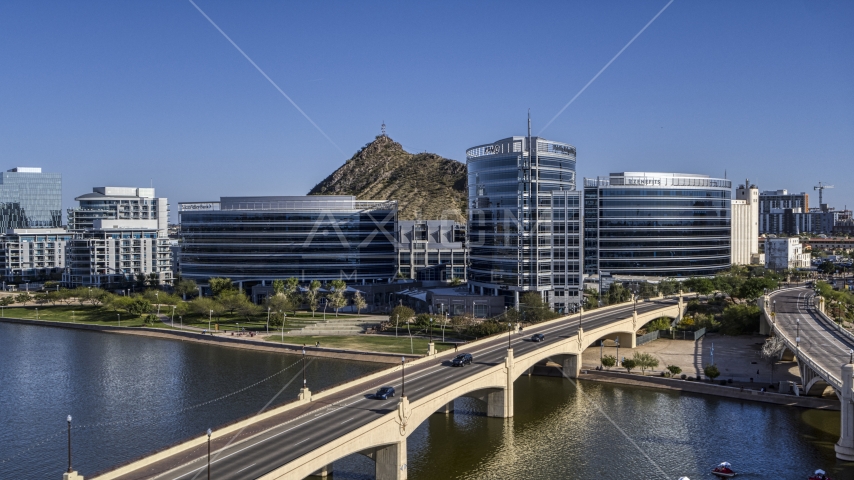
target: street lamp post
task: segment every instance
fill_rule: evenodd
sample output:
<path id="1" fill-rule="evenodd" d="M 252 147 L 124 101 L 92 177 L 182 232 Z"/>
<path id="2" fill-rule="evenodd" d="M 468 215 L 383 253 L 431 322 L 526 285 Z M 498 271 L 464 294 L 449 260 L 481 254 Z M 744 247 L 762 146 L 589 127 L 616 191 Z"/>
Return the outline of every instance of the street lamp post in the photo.
<path id="1" fill-rule="evenodd" d="M 266 329 L 267 329 L 267 335 L 269 335 L 269 324 L 271 309 L 272 308 L 268 307 L 268 313 Z"/>
<path id="2" fill-rule="evenodd" d="M 396 317 L 396 323 L 395 334 L 396 338 L 398 337 L 399 321 L 399 314 L 397 314 Z"/>
<path id="3" fill-rule="evenodd" d="M 618 367 L 620 364 L 619 348 L 620 346 L 619 341 L 619 337 L 617 337 L 616 339 L 615 337 L 616 351 L 616 361 Z"/>
<path id="4" fill-rule="evenodd" d="M 212 330 L 211 329 L 212 311 L 213 310 L 209 310 L 209 324 L 208 331 Z"/>
<path id="5" fill-rule="evenodd" d="M 36 306 L 35 310 L 36 316 L 38 321 L 39 318 L 38 309 Z"/>
<path id="6" fill-rule="evenodd" d="M 179 315 L 180 327 L 181 330 L 183 330 L 183 316 L 181 315 Z"/>
<path id="7" fill-rule="evenodd" d="M 430 339 L 430 343 L 433 343 L 432 330 L 433 318 L 430 318 L 429 321 L 429 328 L 430 334 L 429 332 Z"/>
<path id="8" fill-rule="evenodd" d="M 405 357 L 401 357 L 401 362 L 402 368 L 401 373 L 402 385 L 401 396 L 405 398 Z"/>
<path id="9" fill-rule="evenodd" d="M 68 439 L 67 444 L 68 442 L 68 466 L 67 473 L 73 473 L 72 464 L 72 459 L 71 436 L 71 428 L 72 416 L 68 414 L 67 419 L 67 430 L 68 434 L 67 435 Z"/>
<path id="10" fill-rule="evenodd" d="M 121 315 L 117 313 L 118 323 L 119 328 L 121 325 L 120 316 Z"/>
<path id="11" fill-rule="evenodd" d="M 306 379 L 305 361 L 305 357 L 306 353 L 305 348 L 303 348 L 302 353 L 302 360 L 303 380 L 303 388 L 307 388 Z"/>
<path id="12" fill-rule="evenodd" d="M 600 340 L 600 366 L 603 358 L 604 348 L 604 339 Z"/>
<path id="13" fill-rule="evenodd" d="M 171 323 L 171 327 L 174 328 L 174 317 L 175 311 L 177 306 L 173 305 L 172 308 Z"/>
<path id="14" fill-rule="evenodd" d="M 799 337 L 799 319 L 796 319 L 796 337 Z"/>
<path id="15" fill-rule="evenodd" d="M 157 305 L 157 315 L 159 316 L 160 309 L 159 298 L 159 292 L 155 292 L 155 294 Z"/>
<path id="16" fill-rule="evenodd" d="M 211 439 L 212 431 L 209 427 L 207 430 L 207 437 L 208 441 L 207 444 L 208 448 L 207 461 L 207 479 L 210 480 L 210 470 L 211 448 Z"/>
<path id="17" fill-rule="evenodd" d="M 281 331 L 281 340 L 283 344 L 284 342 L 284 334 L 285 320 L 286 314 L 282 311 L 279 312 L 283 315 L 283 319 Z"/>
<path id="18" fill-rule="evenodd" d="M 508 322 L 508 351 L 511 347 L 512 329 L 512 323 Z"/>

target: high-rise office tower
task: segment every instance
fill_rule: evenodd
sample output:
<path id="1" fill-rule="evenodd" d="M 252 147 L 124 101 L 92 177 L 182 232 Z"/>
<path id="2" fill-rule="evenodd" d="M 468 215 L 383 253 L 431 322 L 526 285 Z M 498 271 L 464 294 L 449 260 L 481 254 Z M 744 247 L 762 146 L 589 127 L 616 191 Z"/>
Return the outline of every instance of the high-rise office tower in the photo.
<path id="1" fill-rule="evenodd" d="M 506 306 L 519 306 L 520 295 L 526 292 L 538 292 L 546 303 L 559 312 L 573 311 L 581 303 L 580 206 L 580 192 L 575 191 L 576 171 L 576 149 L 571 145 L 531 136 L 529 120 L 529 135 L 511 137 L 467 149 L 469 216 L 468 232 L 470 265 L 468 279 L 470 287 L 478 292 L 505 296 Z"/>
<path id="2" fill-rule="evenodd" d="M 61 173 L 43 173 L 41 168 L 25 167 L 16 167 L 0 174 L 0 232 L 5 232 L 10 229 L 31 228 L 58 228 L 62 226 L 61 198 L 62 192 Z"/>

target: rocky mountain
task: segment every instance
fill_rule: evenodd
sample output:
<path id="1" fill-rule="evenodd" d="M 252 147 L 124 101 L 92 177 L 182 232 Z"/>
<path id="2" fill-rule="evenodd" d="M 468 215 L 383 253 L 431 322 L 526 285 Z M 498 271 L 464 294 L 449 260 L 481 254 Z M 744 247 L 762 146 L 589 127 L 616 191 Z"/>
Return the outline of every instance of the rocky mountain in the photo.
<path id="1" fill-rule="evenodd" d="M 366 145 L 342 166 L 310 190 L 309 195 L 353 195 L 362 200 L 377 200 L 390 199 L 399 201 L 399 218 L 403 220 L 424 219 L 453 219 L 465 222 L 467 198 L 466 164 L 430 153 L 411 154 L 405 151 L 401 145 L 385 135 L 380 135 Z"/>

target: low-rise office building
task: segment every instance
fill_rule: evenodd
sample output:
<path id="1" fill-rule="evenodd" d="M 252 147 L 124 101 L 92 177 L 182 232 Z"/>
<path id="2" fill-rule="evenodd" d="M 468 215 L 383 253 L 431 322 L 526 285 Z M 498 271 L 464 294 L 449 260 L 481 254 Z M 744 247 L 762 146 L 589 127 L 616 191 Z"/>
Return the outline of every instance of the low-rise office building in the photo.
<path id="1" fill-rule="evenodd" d="M 623 172 L 584 181 L 584 266 L 586 274 L 605 276 L 683 277 L 712 275 L 731 267 L 731 183 L 728 179 L 711 178 L 705 175 L 673 173 Z"/>
<path id="2" fill-rule="evenodd" d="M 223 197 L 217 202 L 180 203 L 181 234 L 179 266 L 181 277 L 205 284 L 213 277 L 228 277 L 246 291 L 252 286 L 296 276 L 303 284 L 315 280 L 325 282 L 342 278 L 349 284 L 366 284 L 391 281 L 397 276 L 397 201 L 359 201 L 353 196 L 318 196 Z"/>
<path id="3" fill-rule="evenodd" d="M 399 241 L 397 253 L 400 276 L 426 282 L 450 281 L 454 279 L 466 280 L 467 253 L 465 225 L 449 220 L 398 221 L 398 237 Z"/>
<path id="4" fill-rule="evenodd" d="M 0 235 L 0 269 L 5 283 L 17 283 L 33 281 L 59 280 L 66 266 L 65 257 L 66 242 L 72 237 L 64 228 L 37 228 L 33 229 L 9 229 L 5 235 Z"/>
<path id="5" fill-rule="evenodd" d="M 765 238 L 765 267 L 774 270 L 785 270 L 801 268 L 809 268 L 811 265 L 811 255 L 808 253 L 803 253 L 803 248 L 798 237 L 790 238 Z"/>

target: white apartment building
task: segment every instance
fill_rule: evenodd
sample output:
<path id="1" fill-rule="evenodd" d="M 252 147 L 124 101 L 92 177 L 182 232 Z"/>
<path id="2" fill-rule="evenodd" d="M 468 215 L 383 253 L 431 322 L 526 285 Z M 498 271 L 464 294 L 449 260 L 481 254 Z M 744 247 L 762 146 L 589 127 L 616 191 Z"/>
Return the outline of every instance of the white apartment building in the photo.
<path id="1" fill-rule="evenodd" d="M 5 283 L 17 283 L 40 280 L 58 279 L 65 267 L 65 250 L 67 242 L 71 236 L 64 228 L 33 228 L 29 229 L 8 229 L 5 235 L 0 235 L 0 272 Z"/>
<path id="2" fill-rule="evenodd" d="M 765 267 L 774 270 L 784 270 L 800 268 L 809 268 L 811 265 L 811 255 L 808 253 L 803 253 L 803 248 L 798 237 L 790 238 L 767 238 L 765 241 Z"/>
<path id="3" fill-rule="evenodd" d="M 63 282 L 67 287 L 90 286 L 113 288 L 139 279 L 143 276 L 150 282 L 169 284 L 173 279 L 171 251 L 168 235 L 168 203 L 166 198 L 156 198 L 154 188 L 110 187 L 96 187 L 91 193 L 76 197 L 80 207 L 68 210 L 69 231 L 75 236 L 67 244 L 66 267 Z"/>
<path id="4" fill-rule="evenodd" d="M 736 199 L 732 200 L 731 247 L 732 245 L 731 261 L 733 265 L 745 265 L 759 263 L 759 191 L 756 185 L 752 185 L 745 179 L 745 183 L 736 189 Z"/>

